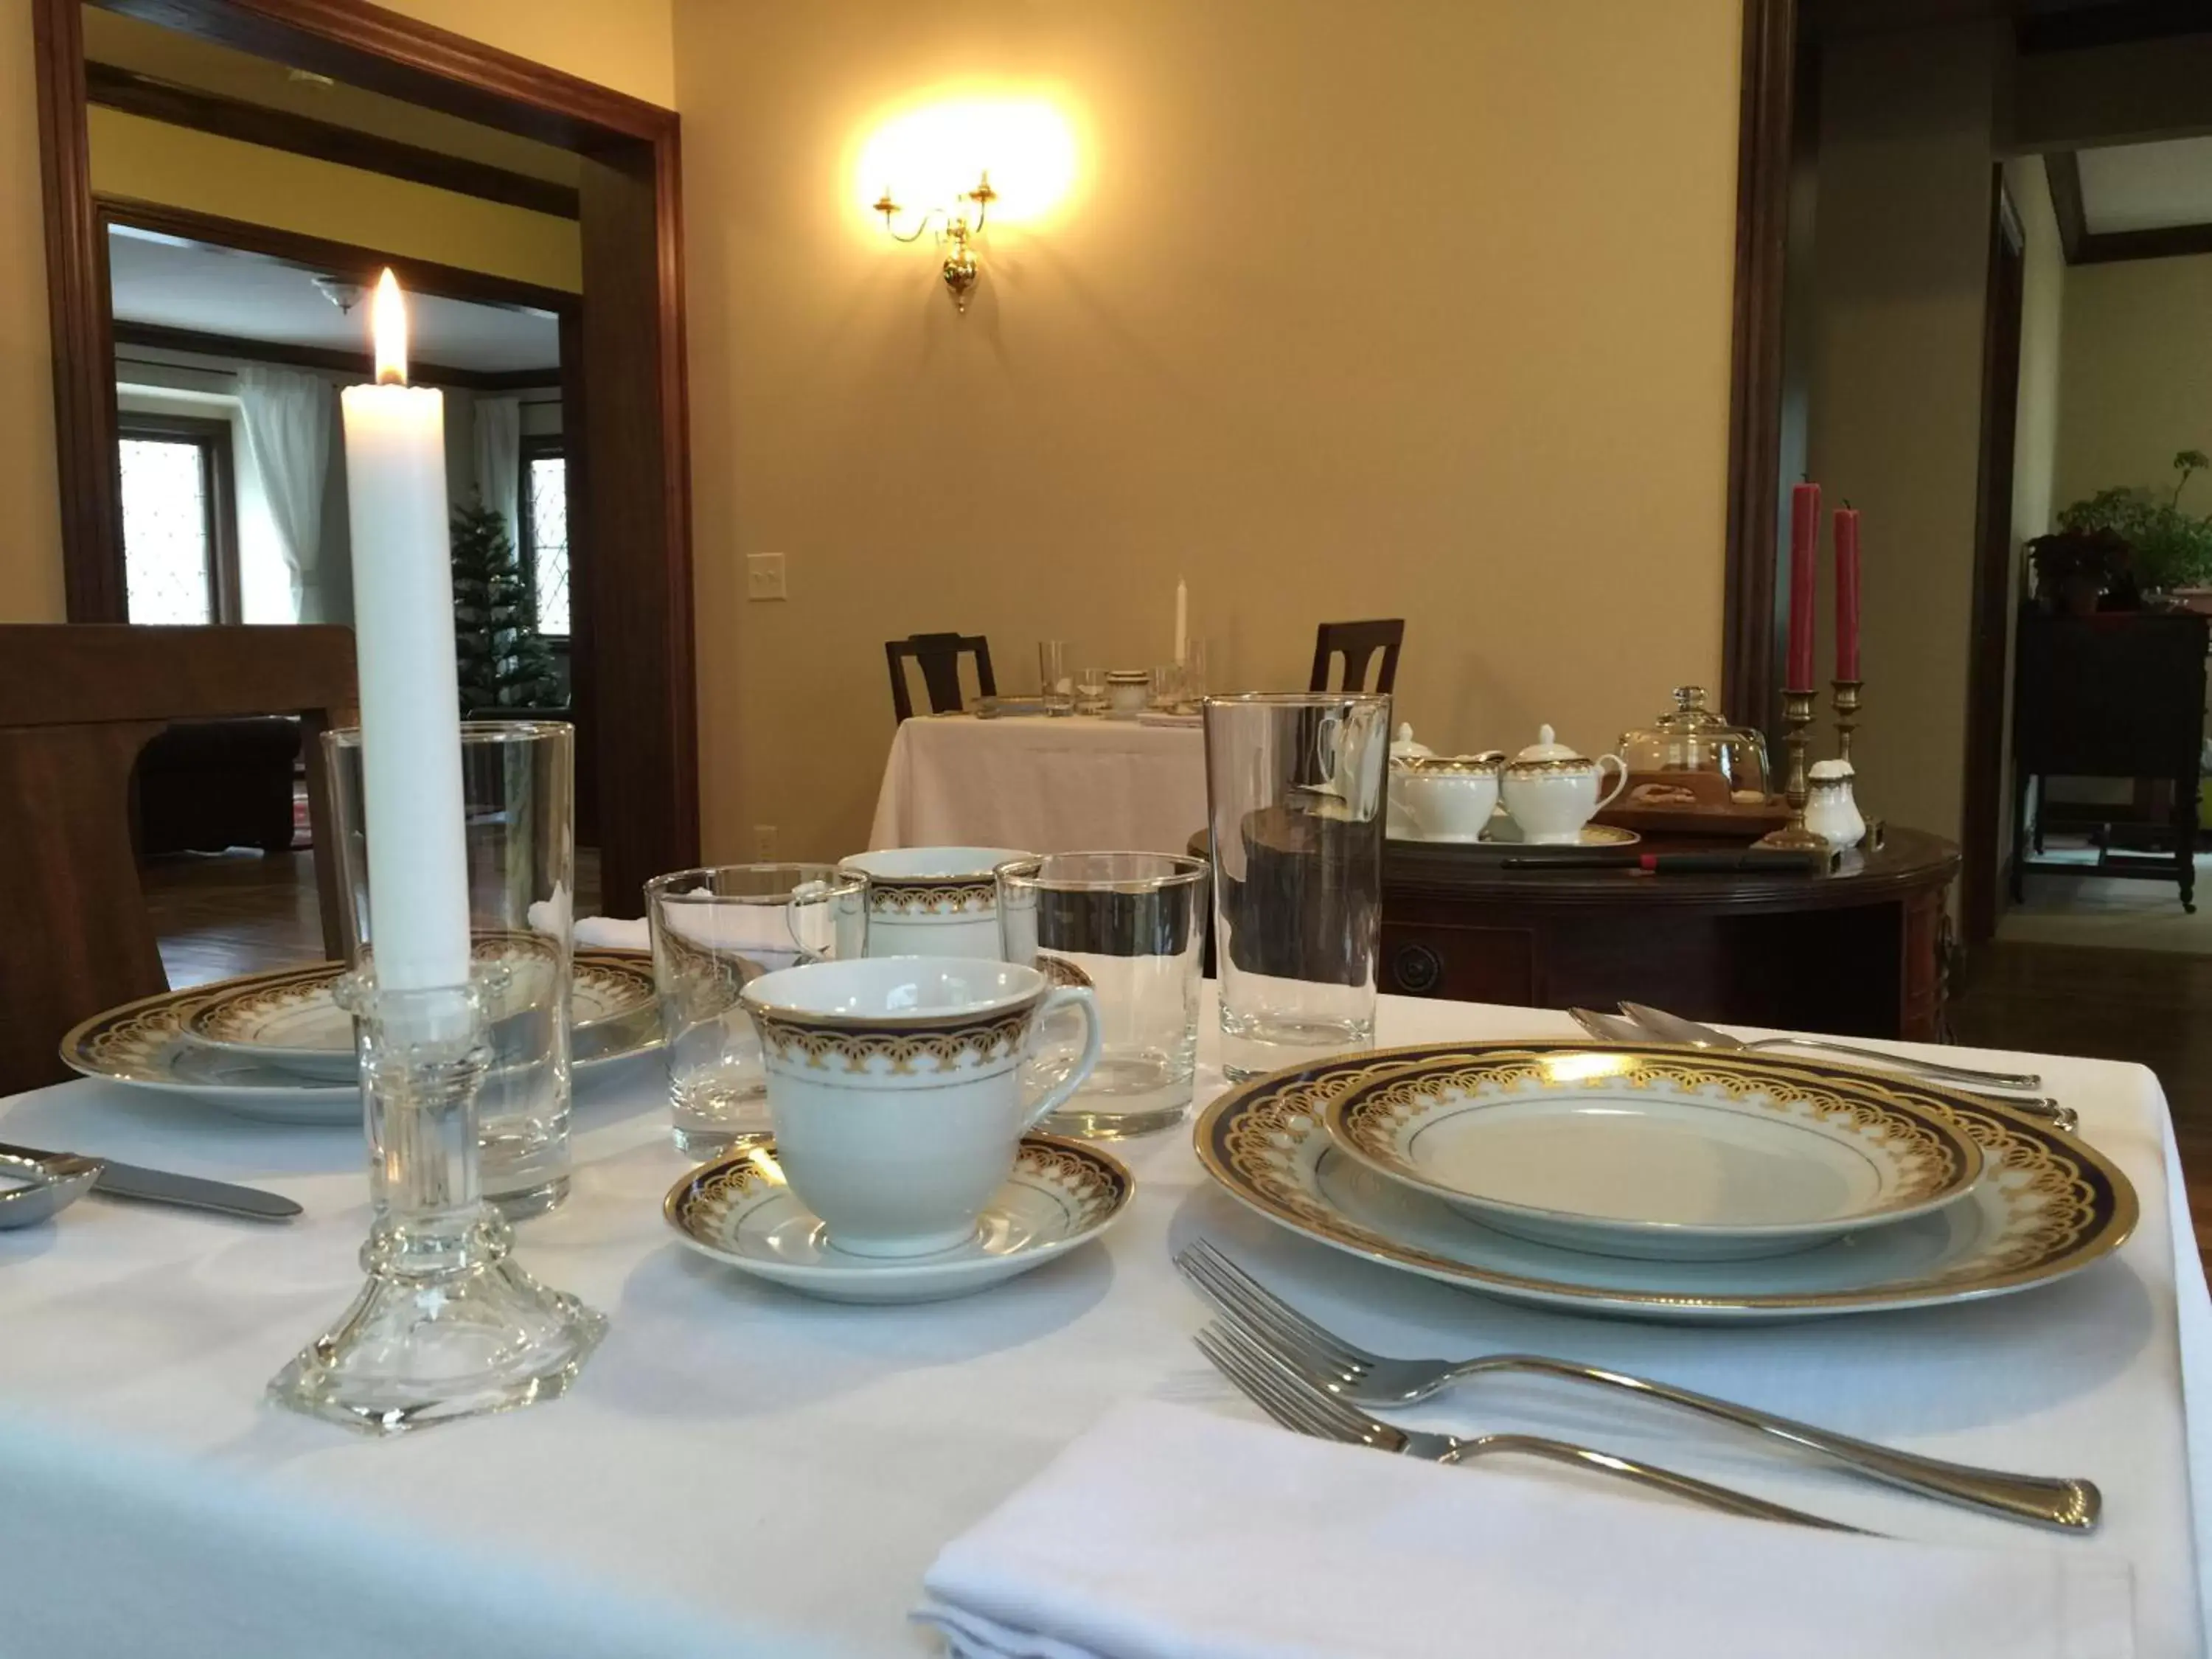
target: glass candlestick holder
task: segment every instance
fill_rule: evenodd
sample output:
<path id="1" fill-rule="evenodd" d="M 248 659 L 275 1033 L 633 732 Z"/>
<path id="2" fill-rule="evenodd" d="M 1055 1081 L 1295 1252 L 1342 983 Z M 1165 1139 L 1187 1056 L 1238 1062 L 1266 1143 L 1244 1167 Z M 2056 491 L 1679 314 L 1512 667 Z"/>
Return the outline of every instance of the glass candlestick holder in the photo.
<path id="1" fill-rule="evenodd" d="M 490 965 L 475 969 L 468 984 L 419 989 L 379 989 L 368 969 L 345 976 L 336 990 L 340 1005 L 355 1016 L 367 1128 L 374 1219 L 360 1258 L 368 1279 L 348 1310 L 270 1381 L 269 1395 L 285 1407 L 378 1435 L 520 1407 L 564 1393 L 605 1332 L 605 1318 L 571 1296 L 543 1287 L 510 1258 L 511 1229 L 481 1194 L 477 1101 L 492 1053 L 487 1007 L 498 1000 L 504 969 Z"/>

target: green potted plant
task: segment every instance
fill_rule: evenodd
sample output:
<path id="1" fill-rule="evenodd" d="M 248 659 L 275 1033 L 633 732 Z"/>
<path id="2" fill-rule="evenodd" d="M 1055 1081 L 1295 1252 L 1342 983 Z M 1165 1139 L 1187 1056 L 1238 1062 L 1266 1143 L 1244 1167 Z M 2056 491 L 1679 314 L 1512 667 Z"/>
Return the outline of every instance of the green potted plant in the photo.
<path id="1" fill-rule="evenodd" d="M 2199 450 L 2185 450 L 2174 455 L 2172 465 L 2179 476 L 2170 493 L 2163 495 L 2140 487 L 2111 487 L 2069 506 L 2057 516 L 2060 532 L 2110 532 L 2124 542 L 2131 555 L 2133 576 L 2145 593 L 2166 594 L 2212 581 L 2212 516 L 2197 517 L 2181 509 L 2182 495 L 2196 471 L 2212 469 L 2212 459 Z"/>
<path id="2" fill-rule="evenodd" d="M 2112 529 L 2062 529 L 2028 541 L 2027 549 L 2035 577 L 2037 596 L 2045 605 L 2078 617 L 2095 612 L 2100 598 L 2126 580 L 2131 568 L 2128 543 Z"/>

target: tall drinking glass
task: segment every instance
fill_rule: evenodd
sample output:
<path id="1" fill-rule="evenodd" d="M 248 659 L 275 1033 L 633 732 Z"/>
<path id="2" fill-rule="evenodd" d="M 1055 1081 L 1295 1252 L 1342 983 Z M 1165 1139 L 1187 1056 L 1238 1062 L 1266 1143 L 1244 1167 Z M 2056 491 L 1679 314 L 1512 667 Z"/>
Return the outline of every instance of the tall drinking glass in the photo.
<path id="1" fill-rule="evenodd" d="M 1210 697 L 1203 704 L 1224 1066 L 1229 1078 L 1241 1079 L 1333 1052 L 1372 1045 L 1374 1030 L 1390 699 L 1386 696 L 1297 693 Z"/>
<path id="2" fill-rule="evenodd" d="M 1041 695 L 1048 714 L 1064 715 L 1073 712 L 1075 693 L 1073 681 L 1066 666 L 1066 647 L 1064 641 L 1041 641 L 1038 647 Z"/>
<path id="3" fill-rule="evenodd" d="M 1002 864 L 996 872 L 1002 945 L 1007 961 L 1038 969 L 1061 983 L 1088 986 L 1094 994 L 1102 1042 L 1098 1063 L 1081 1088 L 1040 1127 L 1056 1133 L 1097 1139 L 1146 1133 L 1179 1122 L 1192 1102 L 1208 871 L 1200 859 L 1149 853 L 1077 852 Z M 1081 1022 L 1070 1019 L 1068 1030 L 1048 1030 L 1027 1068 L 1042 1086 L 1055 1084 L 1078 1063 L 1083 1045 Z"/>
<path id="4" fill-rule="evenodd" d="M 674 1144 L 685 1156 L 702 1160 L 718 1156 L 743 1134 L 764 1132 L 770 1127 L 759 1039 L 738 999 L 744 984 L 767 971 L 802 963 L 866 956 L 868 881 L 861 872 L 816 864 L 768 863 L 695 869 L 655 878 L 645 888 L 669 1079 Z"/>
<path id="5" fill-rule="evenodd" d="M 488 1013 L 493 1049 L 477 1101 L 482 1193 L 511 1219 L 543 1212 L 562 1201 L 569 1187 L 571 976 L 574 877 L 573 727 L 559 721 L 483 721 L 460 726 L 471 952 L 480 966 L 501 969 Z M 373 958 L 362 751 L 357 727 L 324 734 L 335 805 L 337 851 L 349 902 L 349 960 L 357 969 Z"/>

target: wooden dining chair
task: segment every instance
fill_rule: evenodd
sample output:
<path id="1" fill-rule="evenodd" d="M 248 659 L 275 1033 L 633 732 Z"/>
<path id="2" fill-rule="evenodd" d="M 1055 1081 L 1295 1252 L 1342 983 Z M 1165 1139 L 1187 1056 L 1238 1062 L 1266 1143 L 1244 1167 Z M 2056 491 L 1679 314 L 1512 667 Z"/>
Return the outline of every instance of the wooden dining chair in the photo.
<path id="1" fill-rule="evenodd" d="M 343 957 L 346 928 L 328 826 L 333 818 L 319 737 L 327 726 L 352 722 L 357 701 L 352 631 L 337 626 L 151 627 L 113 624 L 0 624 L 0 1095 L 68 1078 L 57 1046 L 71 1026 L 106 1008 L 169 988 L 141 884 L 133 843 L 131 805 L 133 771 L 143 746 L 173 722 L 281 713 L 299 717 L 316 839 L 315 860 L 325 951 Z"/>
<path id="2" fill-rule="evenodd" d="M 1318 626 L 1309 690 L 1316 693 L 1334 689 L 1348 692 L 1371 691 L 1388 694 L 1392 690 L 1405 628 L 1403 618 L 1325 623 Z M 1340 656 L 1344 660 L 1344 678 L 1335 688 L 1331 687 L 1331 657 Z M 1365 684 L 1369 663 L 1379 651 L 1381 659 L 1378 678 L 1371 688 Z"/>
<path id="3" fill-rule="evenodd" d="M 959 659 L 963 654 L 973 654 L 979 695 L 994 697 L 997 694 L 987 637 L 946 632 L 918 634 L 885 642 L 896 719 L 902 723 L 914 715 L 906 670 L 909 659 L 921 666 L 933 714 L 961 713 L 964 707 L 959 677 Z"/>

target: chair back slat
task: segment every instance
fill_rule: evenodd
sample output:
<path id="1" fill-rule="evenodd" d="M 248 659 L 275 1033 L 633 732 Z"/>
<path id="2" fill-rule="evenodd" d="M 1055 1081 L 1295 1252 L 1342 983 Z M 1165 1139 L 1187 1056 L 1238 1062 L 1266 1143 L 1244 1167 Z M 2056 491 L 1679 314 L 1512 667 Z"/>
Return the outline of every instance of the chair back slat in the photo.
<path id="1" fill-rule="evenodd" d="M 919 634 L 885 643 L 896 720 L 902 723 L 915 714 L 905 666 L 909 660 L 920 666 L 933 714 L 961 713 L 965 707 L 959 677 L 960 659 L 964 653 L 974 657 L 979 695 L 994 697 L 997 694 L 987 637 L 944 632 Z"/>
<path id="2" fill-rule="evenodd" d="M 1406 625 L 1403 618 L 1325 623 L 1318 626 L 1309 690 L 1316 692 L 1339 690 L 1348 692 L 1371 691 L 1386 694 L 1392 691 Z M 1331 657 L 1341 657 L 1345 665 L 1342 680 L 1331 687 Z M 1371 688 L 1367 683 L 1369 664 L 1380 653 L 1379 675 Z"/>

